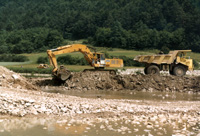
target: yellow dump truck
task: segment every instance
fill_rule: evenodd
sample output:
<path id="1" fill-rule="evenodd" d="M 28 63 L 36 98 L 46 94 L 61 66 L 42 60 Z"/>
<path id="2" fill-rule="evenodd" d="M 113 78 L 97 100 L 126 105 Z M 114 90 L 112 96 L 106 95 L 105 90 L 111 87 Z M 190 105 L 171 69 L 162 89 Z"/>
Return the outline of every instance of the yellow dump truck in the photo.
<path id="1" fill-rule="evenodd" d="M 169 71 L 170 75 L 181 76 L 185 75 L 187 70 L 193 70 L 193 60 L 188 56 L 185 55 L 189 52 L 191 52 L 191 50 L 173 50 L 175 51 L 171 51 L 167 54 L 163 54 L 147 55 L 140 55 L 135 57 L 134 60 L 138 62 L 144 63 L 145 65 L 144 73 L 147 74 L 159 74 L 161 70 L 162 71 Z"/>

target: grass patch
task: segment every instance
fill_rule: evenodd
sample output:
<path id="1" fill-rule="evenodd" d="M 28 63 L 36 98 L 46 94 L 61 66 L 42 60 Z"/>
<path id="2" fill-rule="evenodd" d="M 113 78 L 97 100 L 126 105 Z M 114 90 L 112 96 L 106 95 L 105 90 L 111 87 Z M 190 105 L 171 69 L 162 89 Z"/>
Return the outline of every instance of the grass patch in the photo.
<path id="1" fill-rule="evenodd" d="M 15 66 L 5 66 L 9 69 L 15 72 L 20 73 L 28 73 L 37 74 L 35 73 L 44 74 L 51 74 L 53 68 L 52 67 L 45 69 L 38 69 L 37 66 L 39 65 L 35 64 L 26 64 L 28 65 L 23 65 L 22 67 L 17 65 Z M 84 70 L 85 69 L 94 69 L 94 68 L 90 66 L 86 66 L 72 65 L 64 65 L 66 68 L 72 72 L 79 72 Z M 135 67 L 126 67 L 124 68 L 105 68 L 108 69 L 116 69 L 114 70 L 120 69 L 124 69 L 133 68 Z"/>
<path id="2" fill-rule="evenodd" d="M 30 63 L 34 64 L 35 63 L 36 63 L 38 58 L 41 57 L 47 57 L 47 53 L 45 52 L 41 53 L 35 53 L 27 54 L 23 54 L 21 55 L 27 56 L 30 61 Z"/>
<path id="3" fill-rule="evenodd" d="M 195 60 L 199 62 L 200 62 L 200 53 L 197 53 L 191 52 L 186 55 L 191 57 L 190 58 Z"/>
<path id="4" fill-rule="evenodd" d="M 21 66 L 32 63 L 31 61 L 26 61 L 28 62 L 0 62 L 0 66 L 11 66 L 16 65 Z"/>
<path id="5" fill-rule="evenodd" d="M 20 73 L 29 73 L 36 74 L 34 73 L 47 74 L 51 74 L 53 68 L 52 67 L 44 69 L 38 69 L 37 66 L 39 65 L 35 64 L 26 64 L 28 65 L 23 65 L 22 67 L 17 65 L 15 66 L 5 66 L 9 69 L 15 72 Z M 65 65 L 65 67 L 69 70 L 73 72 L 77 72 L 82 71 L 85 69 L 91 69 L 93 68 L 89 66 L 85 66 L 71 65 Z"/>

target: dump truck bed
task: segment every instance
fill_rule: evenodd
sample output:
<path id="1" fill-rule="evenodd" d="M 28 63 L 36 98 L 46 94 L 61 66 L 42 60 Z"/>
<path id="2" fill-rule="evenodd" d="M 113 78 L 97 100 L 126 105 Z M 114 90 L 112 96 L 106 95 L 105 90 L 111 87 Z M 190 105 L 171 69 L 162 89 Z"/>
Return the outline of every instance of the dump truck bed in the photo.
<path id="1" fill-rule="evenodd" d="M 142 63 L 147 63 L 151 64 L 149 63 L 160 64 L 172 64 L 176 58 L 177 54 L 181 52 L 188 52 L 192 50 L 176 50 L 174 51 L 170 51 L 169 54 L 163 54 L 147 55 L 140 55 L 135 57 L 134 60 Z"/>
<path id="2" fill-rule="evenodd" d="M 177 52 L 175 51 L 172 52 L 168 54 L 164 54 L 148 55 L 140 55 L 135 57 L 134 60 L 140 62 L 144 63 L 148 63 L 163 64 L 161 63 L 165 64 L 169 64 L 173 63 L 174 59 L 175 61 L 176 55 L 178 52 L 177 50 Z"/>

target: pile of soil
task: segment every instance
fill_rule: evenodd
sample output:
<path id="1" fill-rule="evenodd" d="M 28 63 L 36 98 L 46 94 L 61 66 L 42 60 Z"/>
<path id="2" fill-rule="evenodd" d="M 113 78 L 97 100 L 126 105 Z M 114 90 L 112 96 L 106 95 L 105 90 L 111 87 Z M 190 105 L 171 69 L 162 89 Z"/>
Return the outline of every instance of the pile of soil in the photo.
<path id="1" fill-rule="evenodd" d="M 128 89 L 140 91 L 171 91 L 186 92 L 190 91 L 195 92 L 200 92 L 200 77 L 186 77 L 188 76 L 183 77 L 171 76 L 151 75 L 144 75 L 140 74 L 142 75 L 133 75 L 117 76 L 113 78 L 118 81 L 118 83 L 123 85 L 123 88 Z"/>
<path id="2" fill-rule="evenodd" d="M 151 75 L 145 75 L 141 74 L 137 75 L 132 74 L 130 75 L 112 75 L 107 72 L 91 72 L 87 71 L 89 72 L 80 72 L 74 73 L 71 79 L 66 81 L 65 85 L 68 89 L 89 90 L 120 90 L 125 89 L 139 91 L 174 91 L 185 92 L 187 91 L 200 92 L 200 77 L 186 77 L 188 76 L 183 77 L 171 76 Z"/>
<path id="3" fill-rule="evenodd" d="M 20 89 L 24 89 L 37 90 L 37 87 L 33 85 L 28 81 L 27 80 L 25 77 L 21 76 L 21 75 L 9 70 L 6 68 L 2 66 L 0 66 L 0 87 L 13 88 Z"/>
<path id="4" fill-rule="evenodd" d="M 86 72 L 81 72 L 73 73 L 73 74 L 69 81 L 68 79 L 65 84 L 69 89 L 78 89 L 89 90 L 93 90 L 98 89 L 96 90 L 111 89 L 111 90 L 118 89 L 123 89 L 123 87 L 118 81 L 114 79 L 115 76 L 111 74 L 107 71 L 96 72 L 94 71 L 88 71 Z"/>
<path id="5" fill-rule="evenodd" d="M 166 91 L 171 92 L 175 91 L 180 92 L 200 92 L 200 76 L 188 76 L 180 77 L 168 75 L 146 75 L 142 74 L 116 75 L 109 74 L 109 72 L 100 72 L 88 71 L 86 72 L 75 72 L 70 79 L 63 83 L 57 82 L 59 81 L 54 81 L 50 78 L 46 79 L 37 79 L 33 80 L 32 78 L 32 83 L 38 86 L 47 86 L 45 87 L 51 86 L 55 86 L 58 90 L 61 86 L 63 90 L 63 87 L 68 90 L 78 90 L 82 91 L 93 90 L 108 90 L 113 91 L 124 90 L 145 91 Z"/>

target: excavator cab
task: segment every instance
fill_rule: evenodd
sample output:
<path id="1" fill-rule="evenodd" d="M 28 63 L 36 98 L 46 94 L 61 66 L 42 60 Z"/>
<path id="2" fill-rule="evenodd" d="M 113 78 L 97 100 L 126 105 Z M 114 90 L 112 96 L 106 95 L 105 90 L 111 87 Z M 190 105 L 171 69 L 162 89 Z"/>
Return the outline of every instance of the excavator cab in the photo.
<path id="1" fill-rule="evenodd" d="M 100 57 L 100 63 L 105 65 L 105 58 L 104 54 L 101 54 Z"/>
<path id="2" fill-rule="evenodd" d="M 97 66 L 98 67 L 104 67 L 105 65 L 105 59 L 104 54 L 100 53 L 94 53 L 95 59 L 96 57 L 95 63 Z"/>

